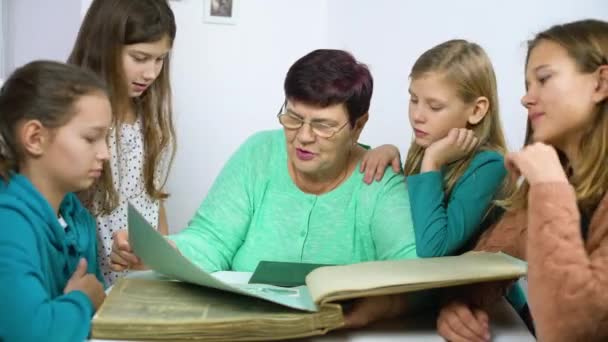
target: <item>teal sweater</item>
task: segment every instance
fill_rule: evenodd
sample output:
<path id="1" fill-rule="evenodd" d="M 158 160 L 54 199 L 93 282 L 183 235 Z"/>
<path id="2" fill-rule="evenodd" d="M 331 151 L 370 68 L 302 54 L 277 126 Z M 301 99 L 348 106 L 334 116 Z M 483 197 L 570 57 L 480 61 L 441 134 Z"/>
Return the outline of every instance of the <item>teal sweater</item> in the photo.
<path id="1" fill-rule="evenodd" d="M 416 239 L 417 252 L 420 257 L 432 257 L 452 255 L 456 254 L 474 237 L 479 233 L 480 224 L 504 178 L 506 174 L 501 154 L 491 151 L 478 152 L 464 173 L 457 181 L 450 195 L 449 199 L 445 200 L 443 173 L 438 171 L 426 172 L 406 177 L 411 204 Z"/>
<path id="2" fill-rule="evenodd" d="M 473 247 L 470 241 L 481 233 L 482 221 L 490 205 L 506 174 L 503 157 L 495 151 L 482 151 L 476 155 L 463 175 L 458 179 L 447 202 L 445 198 L 442 173 L 438 171 L 422 173 L 406 177 L 411 203 L 417 247 L 417 252 L 420 257 L 432 257 L 454 255 L 463 251 L 468 246 Z M 521 286 L 517 285 L 510 290 L 507 298 L 517 311 L 521 310 L 526 302 L 526 296 Z"/>
<path id="3" fill-rule="evenodd" d="M 413 227 L 410 214 L 410 206 L 404 176 L 389 171 L 382 181 L 368 186 L 363 181 L 363 174 L 357 170 L 336 189 L 321 195 L 303 193 L 294 183 L 289 175 L 285 136 L 281 130 L 259 133 L 249 138 L 227 162 L 208 194 L 186 229 L 170 238 L 175 241 L 181 253 L 207 271 L 229 270 L 242 271 L 253 271 L 261 260 L 337 264 L 347 264 L 365 261 L 410 258 L 416 257 Z"/>
<path id="4" fill-rule="evenodd" d="M 102 281 L 96 258 L 96 232 L 94 220 L 73 194 L 68 194 L 61 204 L 60 213 L 69 226 L 65 231 L 59 222 L 57 216 L 49 204 L 27 178 L 15 173 L 8 183 L 0 181 L 0 341 L 84 341 L 89 334 L 91 318 L 94 312 L 93 304 L 83 292 L 73 291 L 68 294 L 62 292 L 82 256 L 88 260 L 88 273 L 93 273 Z"/>

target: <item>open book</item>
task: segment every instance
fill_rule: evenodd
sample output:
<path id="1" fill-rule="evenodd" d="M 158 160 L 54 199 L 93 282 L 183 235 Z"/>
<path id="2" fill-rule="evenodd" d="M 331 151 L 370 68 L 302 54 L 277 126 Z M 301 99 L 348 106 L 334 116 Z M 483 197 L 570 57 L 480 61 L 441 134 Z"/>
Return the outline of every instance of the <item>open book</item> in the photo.
<path id="1" fill-rule="evenodd" d="M 468 253 L 460 256 L 436 258 L 369 262 L 349 265 L 320 267 L 306 276 L 306 286 L 287 288 L 262 284 L 230 283 L 220 280 L 196 266 L 174 249 L 133 207 L 129 205 L 129 234 L 132 248 L 148 267 L 177 281 L 133 279 L 122 279 L 112 290 L 93 320 L 92 336 L 96 338 L 117 339 L 175 340 L 199 338 L 207 340 L 265 340 L 301 337 L 322 334 L 343 325 L 342 309 L 338 301 L 369 296 L 403 293 L 489 281 L 515 279 L 526 273 L 526 263 L 501 253 Z"/>

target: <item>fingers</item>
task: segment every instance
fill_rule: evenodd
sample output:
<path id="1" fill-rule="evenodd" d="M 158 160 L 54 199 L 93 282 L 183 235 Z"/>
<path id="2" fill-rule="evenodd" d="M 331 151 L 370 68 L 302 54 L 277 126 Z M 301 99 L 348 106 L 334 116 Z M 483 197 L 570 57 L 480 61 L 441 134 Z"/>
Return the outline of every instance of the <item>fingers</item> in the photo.
<path id="1" fill-rule="evenodd" d="M 476 147 L 478 140 L 473 131 L 469 129 L 462 128 L 458 130 L 458 137 L 456 145 L 461 147 L 466 153 L 470 152 Z"/>
<path id="2" fill-rule="evenodd" d="M 369 165 L 372 163 L 368 163 L 366 166 L 364 178 L 364 182 L 367 184 L 371 184 L 374 178 L 377 166 L 378 165 Z"/>
<path id="3" fill-rule="evenodd" d="M 474 308 L 473 313 L 479 323 L 484 326 L 488 328 L 489 331 L 489 317 L 487 313 L 483 310 L 479 309 L 475 309 Z"/>
<path id="4" fill-rule="evenodd" d="M 99 291 L 104 292 L 102 283 L 97 279 L 97 277 L 93 274 L 88 274 L 83 278 L 84 282 L 89 283 L 91 288 L 95 291 Z"/>
<path id="5" fill-rule="evenodd" d="M 360 168 L 360 172 L 364 173 L 364 177 L 363 179 L 364 183 L 368 184 L 369 185 L 373 181 L 375 169 L 374 162 L 369 160 L 369 153 L 366 153 L 363 158 Z"/>
<path id="6" fill-rule="evenodd" d="M 380 165 L 380 164 L 376 167 L 375 176 L 375 180 L 378 181 L 382 180 L 383 177 L 385 172 L 386 168 L 384 165 Z"/>
<path id="7" fill-rule="evenodd" d="M 113 250 L 110 257 L 112 261 L 120 265 L 122 265 L 126 267 L 132 267 L 141 264 L 141 260 L 135 255 L 132 253 L 119 250 Z"/>
<path id="8" fill-rule="evenodd" d="M 399 156 L 398 156 L 394 158 L 393 158 L 391 163 L 393 170 L 395 173 L 399 173 L 401 170 L 401 162 Z"/>
<path id="9" fill-rule="evenodd" d="M 448 324 L 452 327 L 453 330 L 461 331 L 463 333 L 468 337 L 483 341 L 489 340 L 489 330 L 487 325 L 479 321 L 478 320 L 468 306 L 463 305 L 455 308 L 456 316 L 452 316 L 452 318 L 448 320 Z"/>
<path id="10" fill-rule="evenodd" d="M 455 145 L 457 142 L 459 135 L 459 129 L 457 128 L 452 128 L 448 133 L 448 134 L 446 137 L 446 138 L 449 142 L 450 145 Z"/>
<path id="11" fill-rule="evenodd" d="M 110 255 L 110 267 L 113 271 L 117 272 L 121 272 L 129 268 L 129 263 L 125 260 L 117 253 L 113 251 Z"/>
<path id="12" fill-rule="evenodd" d="M 86 259 L 84 258 L 80 258 L 79 262 L 75 271 L 73 272 L 72 277 L 73 278 L 80 278 L 84 277 L 87 273 L 87 266 L 88 264 Z"/>
<path id="13" fill-rule="evenodd" d="M 450 146 L 456 146 L 463 150 L 468 151 L 472 149 L 477 143 L 477 139 L 473 131 L 469 129 L 463 128 L 452 128 L 450 130 L 445 138 Z"/>
<path id="14" fill-rule="evenodd" d="M 376 296 L 374 297 L 369 297 L 356 300 L 351 310 L 348 311 L 344 318 L 345 322 L 345 328 L 357 328 L 365 326 L 373 322 L 383 319 L 393 317 L 403 312 L 405 308 L 404 298 L 400 296 Z"/>
<path id="15" fill-rule="evenodd" d="M 132 266 L 140 264 L 141 260 L 134 254 L 128 240 L 128 232 L 123 230 L 116 232 L 113 236 L 113 241 L 112 252 L 110 257 L 112 262 L 116 264 L 119 269 L 123 267 L 128 268 Z"/>
<path id="16" fill-rule="evenodd" d="M 514 171 L 514 178 L 521 174 L 530 186 L 534 186 L 539 183 L 560 182 L 567 183 L 569 180 L 558 154 L 554 148 L 540 143 L 527 146 L 518 152 L 508 154 L 505 160 L 505 164 L 508 170 Z"/>
<path id="17" fill-rule="evenodd" d="M 443 323 L 438 323 L 438 334 L 443 337 L 446 341 L 455 342 L 486 342 L 485 340 L 481 340 L 477 338 L 473 337 L 468 337 L 460 335 L 456 332 L 450 329 L 449 326 Z"/>
<path id="18" fill-rule="evenodd" d="M 477 148 L 479 145 L 479 139 L 477 137 L 473 137 L 471 148 L 471 151 L 477 149 Z"/>
<path id="19" fill-rule="evenodd" d="M 456 332 L 452 330 L 446 322 L 438 322 L 437 324 L 438 334 L 442 337 L 447 341 L 454 342 L 472 342 L 470 341 L 479 342 L 475 339 L 471 339 L 460 335 Z"/>
<path id="20" fill-rule="evenodd" d="M 442 309 L 437 322 L 438 333 L 449 341 L 489 341 L 490 337 L 489 330 L 487 323 L 487 314 L 481 310 L 477 310 L 477 318 L 473 313 L 468 306 L 462 303 L 454 303 Z"/>
<path id="21" fill-rule="evenodd" d="M 478 138 L 477 138 L 472 130 L 467 130 L 467 136 L 465 140 L 465 145 L 464 147 L 467 154 L 472 152 L 477 146 L 478 142 Z"/>
<path id="22" fill-rule="evenodd" d="M 371 184 L 374 180 L 379 181 L 382 179 L 388 162 L 374 159 L 375 160 L 370 160 L 366 162 L 364 172 L 365 173 L 364 178 L 364 182 L 367 184 Z"/>
<path id="23" fill-rule="evenodd" d="M 373 180 L 380 181 L 383 177 L 386 169 L 390 164 L 397 174 L 400 170 L 400 159 L 399 150 L 394 145 L 383 145 L 367 152 L 364 156 L 361 163 L 360 172 L 364 173 L 364 182 L 369 185 Z"/>
<path id="24" fill-rule="evenodd" d="M 504 159 L 504 161 L 505 167 L 510 174 L 512 174 L 514 179 L 519 178 L 521 175 L 521 171 L 520 171 L 518 163 L 519 163 L 519 159 L 518 152 L 510 152 L 512 153 L 507 153 Z"/>
<path id="25" fill-rule="evenodd" d="M 367 154 L 365 154 L 361 162 L 360 169 L 359 167 L 359 172 L 364 172 L 366 168 L 367 162 Z"/>
<path id="26" fill-rule="evenodd" d="M 455 145 L 461 147 L 461 148 L 465 146 L 466 145 L 468 133 L 466 132 L 469 130 L 463 129 L 457 129 L 457 136 Z"/>
<path id="27" fill-rule="evenodd" d="M 471 153 L 477 148 L 479 141 L 472 130 L 464 128 L 451 128 L 446 137 L 434 143 L 427 149 L 427 154 L 434 146 L 433 156 L 435 160 L 439 160 L 441 165 L 457 161 L 465 157 Z"/>
<path id="28" fill-rule="evenodd" d="M 344 318 L 344 322 L 345 322 L 344 328 L 351 329 L 364 327 L 365 326 L 369 323 L 367 317 L 364 315 L 359 311 L 353 311 L 345 316 Z"/>
<path id="29" fill-rule="evenodd" d="M 345 324 L 344 328 L 359 328 L 367 325 L 370 320 L 369 315 L 367 311 L 369 310 L 368 305 L 366 305 L 365 299 L 360 299 L 355 302 L 352 308 L 349 312 L 345 314 L 344 320 Z"/>
<path id="30" fill-rule="evenodd" d="M 113 244 L 121 250 L 129 252 L 132 252 L 131 247 L 129 243 L 128 236 L 128 232 L 123 230 L 114 233 L 113 236 Z"/>
<path id="31" fill-rule="evenodd" d="M 96 310 L 100 307 L 106 297 L 103 285 L 96 277 L 96 276 L 92 274 L 88 274 L 82 279 L 83 281 L 79 288 L 90 298 Z"/>

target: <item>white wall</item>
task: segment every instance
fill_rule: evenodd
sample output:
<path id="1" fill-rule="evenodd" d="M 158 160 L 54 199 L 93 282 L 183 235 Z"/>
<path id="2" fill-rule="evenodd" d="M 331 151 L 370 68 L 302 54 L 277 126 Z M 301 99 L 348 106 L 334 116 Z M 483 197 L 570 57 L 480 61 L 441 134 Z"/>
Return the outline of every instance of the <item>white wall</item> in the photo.
<path id="1" fill-rule="evenodd" d="M 6 44 L 7 38 L 7 26 L 8 28 L 7 19 L 8 17 L 7 12 L 8 8 L 7 7 L 7 2 L 3 0 L 0 0 L 0 84 L 2 84 L 3 80 L 6 76 L 6 70 L 7 66 L 6 61 L 7 48 Z"/>
<path id="2" fill-rule="evenodd" d="M 357 0 L 300 0 L 296 1 L 268 0 L 242 0 L 239 21 L 236 26 L 209 25 L 201 22 L 202 1 L 181 0 L 172 3 L 177 17 L 178 32 L 173 63 L 173 80 L 179 144 L 177 157 L 168 184 L 172 197 L 166 203 L 171 231 L 182 230 L 204 197 L 224 162 L 245 138 L 258 130 L 280 128 L 274 116 L 282 100 L 282 80 L 292 61 L 313 49 L 327 47 L 348 49 L 360 60 L 370 65 L 375 79 L 375 89 L 371 110 L 371 117 L 361 140 L 374 146 L 383 143 L 397 144 L 405 154 L 412 133 L 407 120 L 407 76 L 414 61 L 425 50 L 443 41 L 454 38 L 463 38 L 475 41 L 484 47 L 492 59 L 497 73 L 504 126 L 510 146 L 514 149 L 523 143 L 525 113 L 519 103 L 523 90 L 523 62 L 526 41 L 536 32 L 559 22 L 591 17 L 608 20 L 608 4 L 603 0 L 565 0 L 558 3 L 552 0 L 498 2 L 478 0 L 443 1 Z"/>
<path id="3" fill-rule="evenodd" d="M 81 0 L 81 8 L 80 13 L 82 18 L 84 18 L 84 16 L 89 7 L 93 0 Z"/>
<path id="4" fill-rule="evenodd" d="M 171 196 L 167 203 L 168 218 L 172 232 L 183 228 L 202 200 L 226 160 L 246 137 L 259 130 L 280 127 L 275 117 L 283 99 L 283 78 L 289 66 L 298 58 L 314 49 L 327 46 L 326 12 L 326 0 L 245 0 L 239 2 L 238 25 L 203 24 L 203 1 L 171 1 L 177 22 L 177 35 L 172 58 L 173 91 L 175 98 L 176 127 L 178 136 L 178 151 L 168 185 Z"/>
<path id="5" fill-rule="evenodd" d="M 58 1 L 32 0 L 1 0 L 5 6 L 7 23 L 5 64 L 6 68 L 6 75 L 10 74 L 15 68 L 36 59 L 47 59 L 65 61 L 71 50 L 77 34 L 81 18 L 81 0 L 62 0 Z"/>
<path id="6" fill-rule="evenodd" d="M 411 67 L 420 54 L 435 45 L 452 38 L 463 38 L 480 44 L 490 56 L 497 74 L 503 125 L 510 148 L 517 148 L 523 144 L 525 132 L 526 113 L 519 101 L 524 91 L 524 61 L 527 41 L 537 32 L 557 23 L 590 17 L 608 20 L 608 3 L 604 0 L 575 1 L 571 0 L 556 2 L 551 0 L 533 1 L 520 0 L 504 1 L 461 0 L 457 1 L 428 0 L 422 1 L 376 0 L 372 1 L 366 0 L 330 0 L 329 5 L 329 46 L 350 50 L 357 57 L 371 66 L 375 81 L 375 89 L 369 121 L 361 139 L 372 145 L 391 143 L 400 147 L 402 155 L 406 155 L 412 132 L 407 119 L 407 101 L 408 75 Z"/>
<path id="7" fill-rule="evenodd" d="M 608 20 L 608 5 L 605 0 L 540 0 L 534 1 L 514 0 L 507 2 L 476 0 L 443 1 L 357 0 L 240 0 L 238 23 L 234 26 L 203 23 L 203 0 L 170 1 L 176 15 L 178 30 L 172 64 L 172 72 L 178 142 L 178 152 L 168 185 L 171 196 L 167 203 L 169 221 L 172 232 L 184 227 L 204 197 L 223 164 L 245 138 L 258 130 L 279 128 L 275 115 L 282 101 L 282 82 L 288 67 L 298 58 L 316 48 L 341 48 L 349 50 L 360 60 L 370 65 L 376 82 L 370 120 L 361 141 L 374 145 L 389 143 L 398 145 L 404 153 L 409 145 L 411 130 L 407 121 L 407 75 L 415 59 L 425 50 L 443 41 L 454 38 L 464 38 L 478 42 L 488 51 L 497 72 L 504 125 L 511 148 L 521 146 L 526 116 L 518 102 L 523 92 L 523 61 L 526 41 L 533 33 L 559 22 L 591 17 Z M 81 19 L 92 0 L 0 0 L 8 4 L 7 66 L 9 70 L 32 59 L 45 58 L 65 60 L 76 36 Z"/>

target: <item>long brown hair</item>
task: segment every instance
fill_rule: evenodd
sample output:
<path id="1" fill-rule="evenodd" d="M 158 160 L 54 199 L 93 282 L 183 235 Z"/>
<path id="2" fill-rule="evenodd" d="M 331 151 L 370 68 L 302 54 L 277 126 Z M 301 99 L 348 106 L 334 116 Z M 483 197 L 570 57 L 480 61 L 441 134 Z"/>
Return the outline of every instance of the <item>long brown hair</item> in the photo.
<path id="1" fill-rule="evenodd" d="M 139 98 L 131 99 L 129 95 L 122 65 L 122 51 L 125 45 L 155 42 L 167 36 L 172 47 L 176 32 L 176 28 L 174 16 L 166 0 L 94 0 L 85 17 L 73 49 L 67 62 L 91 69 L 105 80 L 108 85 L 113 114 L 113 128 L 119 128 L 125 120 L 125 114 L 134 106 L 138 113 L 144 113 L 142 117 L 144 148 L 144 159 L 143 174 L 145 191 L 151 197 L 156 200 L 167 198 L 168 194 L 162 191 L 167 179 L 168 172 L 164 173 L 164 178 L 161 184 L 156 184 L 155 179 L 164 153 L 169 153 L 169 168 L 172 163 L 176 147 L 174 126 L 172 116 L 172 104 L 170 78 L 170 55 L 166 56 L 162 69 L 157 78 Z M 100 208 L 90 208 L 101 214 L 109 214 L 118 205 L 118 195 L 113 183 L 111 171 L 107 162 L 104 173 L 99 182 L 88 195 L 100 195 L 103 200 Z M 119 129 L 115 129 L 118 142 L 119 140 Z M 84 200 L 87 204 L 91 198 L 85 196 Z"/>
<path id="2" fill-rule="evenodd" d="M 3 85 L 0 91 L 0 176 L 7 182 L 13 172 L 19 172 L 20 165 L 23 161 L 23 151 L 15 133 L 17 125 L 24 120 L 38 120 L 46 128 L 58 128 L 67 123 L 75 113 L 74 103 L 84 95 L 100 94 L 107 98 L 107 91 L 104 83 L 94 74 L 72 65 L 49 61 L 33 61 L 15 70 Z"/>
<path id="3" fill-rule="evenodd" d="M 562 152 L 558 151 L 563 166 L 568 174 L 569 182 L 573 185 L 580 210 L 589 213 L 594 209 L 606 192 L 608 184 L 608 123 L 608 100 L 604 99 L 594 110 L 594 116 L 592 124 L 588 126 L 578 146 L 579 155 L 583 157 L 575 170 L 571 169 L 568 160 Z M 608 65 L 608 22 L 596 20 L 582 20 L 554 26 L 545 31 L 538 33 L 533 39 L 528 42 L 528 49 L 526 59 L 526 68 L 532 50 L 543 41 L 550 41 L 558 44 L 564 48 L 575 63 L 581 73 L 594 73 L 600 66 Z M 515 210 L 527 208 L 527 201 L 529 186 L 525 181 L 520 187 L 512 185 L 510 196 L 500 203 L 506 210 Z M 532 129 L 528 120 L 526 132 L 525 145 L 532 143 Z"/>
<path id="4" fill-rule="evenodd" d="M 448 83 L 453 85 L 460 99 L 465 103 L 471 103 L 481 96 L 486 97 L 489 102 L 488 111 L 483 119 L 476 125 L 468 125 L 474 132 L 479 141 L 477 149 L 468 156 L 449 165 L 444 179 L 445 198 L 449 198 L 452 190 L 459 178 L 463 175 L 478 150 L 486 150 L 496 151 L 502 154 L 506 153 L 506 144 L 499 116 L 499 110 L 496 79 L 490 59 L 479 45 L 465 40 L 450 40 L 434 47 L 423 53 L 416 61 L 410 73 L 410 79 L 417 79 L 430 72 L 442 74 Z M 406 175 L 410 175 L 419 173 L 425 149 L 413 140 L 410 146 L 405 162 L 404 171 Z"/>

